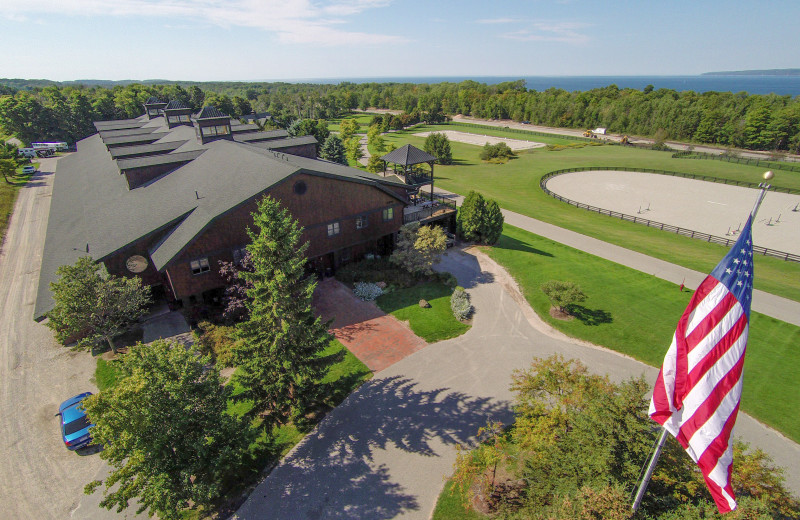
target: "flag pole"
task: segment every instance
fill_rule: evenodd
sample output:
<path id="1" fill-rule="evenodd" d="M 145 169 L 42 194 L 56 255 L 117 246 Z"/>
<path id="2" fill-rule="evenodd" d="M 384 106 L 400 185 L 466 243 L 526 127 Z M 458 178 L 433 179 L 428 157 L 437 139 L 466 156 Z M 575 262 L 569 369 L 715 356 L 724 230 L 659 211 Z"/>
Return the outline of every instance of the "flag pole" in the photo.
<path id="1" fill-rule="evenodd" d="M 668 431 L 662 426 L 660 437 L 651 458 L 644 476 L 639 486 L 632 508 L 634 513 L 638 510 L 645 492 L 653 473 L 659 457 L 665 443 Z M 755 204 L 751 212 L 751 222 L 754 220 L 767 191 L 771 187 L 767 182 L 763 182 L 758 185 L 761 190 L 758 196 Z M 768 181 L 774 177 L 773 171 L 768 171 L 763 174 L 763 178 Z"/>
<path id="2" fill-rule="evenodd" d="M 648 465 L 647 469 L 638 489 L 634 502 L 632 506 L 632 511 L 635 513 L 638 509 L 647 487 L 654 471 L 656 464 L 666 440 L 668 431 L 662 425 L 661 434 L 650 461 Z"/>
<path id="3" fill-rule="evenodd" d="M 751 221 L 754 219 L 766 194 L 766 192 L 771 186 L 765 182 L 758 184 L 758 186 L 761 190 L 758 197 L 753 209 L 751 213 Z M 768 181 L 768 180 L 772 179 L 774 175 L 772 171 L 768 171 L 763 174 L 763 178 Z"/>

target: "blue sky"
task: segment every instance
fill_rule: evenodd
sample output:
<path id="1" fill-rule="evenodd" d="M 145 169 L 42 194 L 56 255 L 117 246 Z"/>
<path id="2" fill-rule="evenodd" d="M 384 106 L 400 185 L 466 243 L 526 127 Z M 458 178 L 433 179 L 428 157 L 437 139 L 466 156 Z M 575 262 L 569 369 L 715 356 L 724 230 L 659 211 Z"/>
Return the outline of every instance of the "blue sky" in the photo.
<path id="1" fill-rule="evenodd" d="M 0 0 L 0 29 L 4 50 L 0 55 L 0 77 L 44 78 L 58 80 L 84 79 L 263 80 L 311 78 L 427 76 L 648 75 L 688 75 L 717 70 L 800 68 L 800 33 L 796 27 L 800 12 L 798 0 L 730 1 L 502 0 L 114 0 Z"/>

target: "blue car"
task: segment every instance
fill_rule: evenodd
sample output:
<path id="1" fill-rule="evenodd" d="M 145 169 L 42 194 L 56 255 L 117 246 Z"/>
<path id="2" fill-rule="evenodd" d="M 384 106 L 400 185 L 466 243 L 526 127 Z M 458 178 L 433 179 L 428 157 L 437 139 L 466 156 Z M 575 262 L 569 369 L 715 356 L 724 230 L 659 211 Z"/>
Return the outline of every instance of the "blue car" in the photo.
<path id="1" fill-rule="evenodd" d="M 84 447 L 90 443 L 92 439 L 88 429 L 94 425 L 89 423 L 89 421 L 82 406 L 82 401 L 93 393 L 86 392 L 75 396 L 63 402 L 60 406 L 58 415 L 61 419 L 60 422 L 62 434 L 62 438 L 67 448 L 71 450 L 75 450 Z"/>

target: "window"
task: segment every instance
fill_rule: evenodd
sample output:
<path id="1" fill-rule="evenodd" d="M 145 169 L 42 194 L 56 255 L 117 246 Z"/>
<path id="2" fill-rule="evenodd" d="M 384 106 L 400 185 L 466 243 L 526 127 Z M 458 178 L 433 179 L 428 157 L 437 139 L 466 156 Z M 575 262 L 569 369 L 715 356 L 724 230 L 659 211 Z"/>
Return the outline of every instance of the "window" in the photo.
<path id="1" fill-rule="evenodd" d="M 383 210 L 383 220 L 385 221 L 389 221 L 394 219 L 393 212 L 393 208 L 388 208 Z"/>
<path id="2" fill-rule="evenodd" d="M 169 123 L 189 122 L 190 120 L 188 115 L 172 115 L 167 118 Z"/>
<path id="3" fill-rule="evenodd" d="M 327 233 L 329 237 L 337 235 L 340 233 L 340 223 L 338 222 L 333 222 L 335 223 L 328 224 L 327 227 Z"/>
<path id="4" fill-rule="evenodd" d="M 243 247 L 236 248 L 232 250 L 233 257 L 235 265 L 236 264 L 240 264 L 243 259 L 247 253 L 246 246 L 241 246 Z"/>
<path id="5" fill-rule="evenodd" d="M 358 216 L 356 219 L 356 229 L 362 229 L 367 227 L 368 221 L 367 216 Z"/>
<path id="6" fill-rule="evenodd" d="M 202 127 L 202 132 L 203 136 L 229 135 L 231 129 L 226 125 L 219 125 L 217 126 L 212 126 Z"/>
<path id="7" fill-rule="evenodd" d="M 204 273 L 210 271 L 210 265 L 207 257 L 196 260 L 190 261 L 190 266 L 193 274 L 196 275 Z"/>

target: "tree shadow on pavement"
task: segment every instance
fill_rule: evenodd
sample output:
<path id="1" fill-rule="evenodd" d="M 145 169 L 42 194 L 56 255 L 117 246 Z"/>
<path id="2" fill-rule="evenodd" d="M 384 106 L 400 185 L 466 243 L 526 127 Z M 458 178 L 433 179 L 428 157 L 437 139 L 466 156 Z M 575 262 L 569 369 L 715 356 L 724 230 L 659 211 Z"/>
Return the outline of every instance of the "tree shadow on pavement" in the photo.
<path id="1" fill-rule="evenodd" d="M 240 519 L 271 518 L 386 519 L 421 508 L 417 496 L 408 492 L 398 480 L 413 480 L 413 471 L 414 461 L 407 456 L 399 464 L 387 465 L 384 461 L 398 450 L 426 457 L 438 457 L 442 445 L 473 444 L 476 431 L 490 420 L 510 421 L 512 417 L 510 404 L 472 396 L 442 388 L 431 390 L 419 390 L 415 381 L 399 376 L 366 381 L 362 387 L 321 422 L 316 431 L 302 441 L 254 492 L 250 499 L 233 518 Z M 404 468 L 406 472 L 401 475 L 391 473 Z"/>

